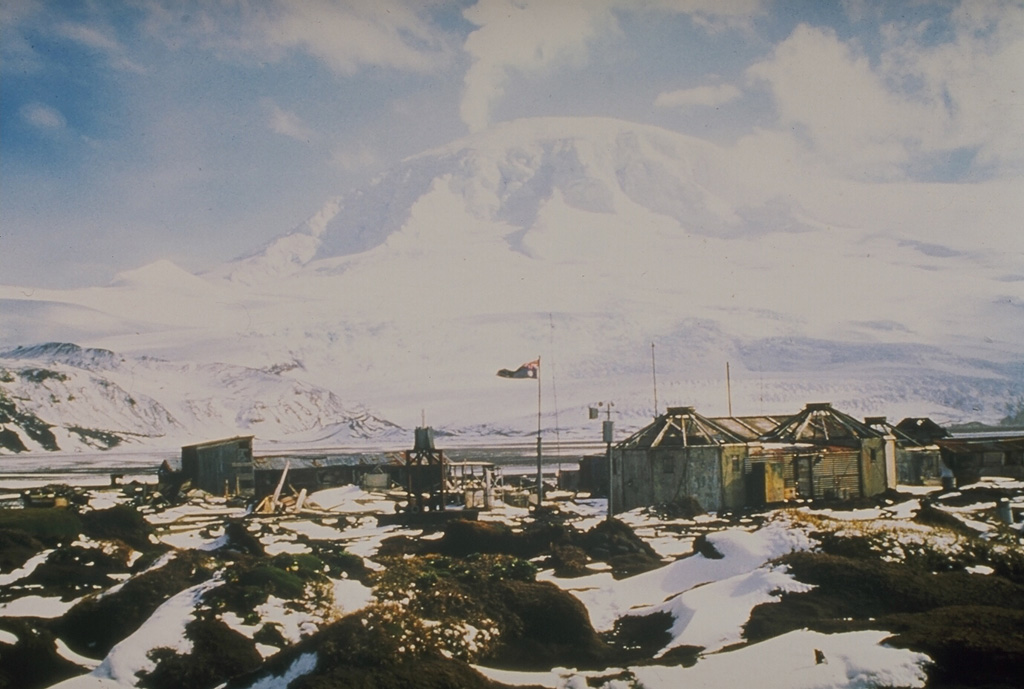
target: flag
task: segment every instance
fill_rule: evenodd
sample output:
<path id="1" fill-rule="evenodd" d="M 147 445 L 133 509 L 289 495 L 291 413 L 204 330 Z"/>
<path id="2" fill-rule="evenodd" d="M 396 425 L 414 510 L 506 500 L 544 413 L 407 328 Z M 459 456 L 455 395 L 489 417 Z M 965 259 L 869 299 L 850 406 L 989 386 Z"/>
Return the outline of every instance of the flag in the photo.
<path id="1" fill-rule="evenodd" d="M 522 365 L 518 368 L 514 370 L 504 369 L 500 369 L 497 373 L 498 377 L 521 379 L 526 378 L 533 379 L 537 379 L 540 363 L 540 358 Z"/>

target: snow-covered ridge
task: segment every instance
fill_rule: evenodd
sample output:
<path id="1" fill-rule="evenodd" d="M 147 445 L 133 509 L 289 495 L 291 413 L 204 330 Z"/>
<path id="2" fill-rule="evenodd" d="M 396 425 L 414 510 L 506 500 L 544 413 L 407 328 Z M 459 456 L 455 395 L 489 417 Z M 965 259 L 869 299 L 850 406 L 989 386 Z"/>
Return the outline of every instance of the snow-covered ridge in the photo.
<path id="1" fill-rule="evenodd" d="M 0 451 L 105 449 L 128 441 L 168 446 L 246 431 L 268 441 L 307 434 L 340 440 L 381 439 L 400 429 L 359 406 L 348 407 L 330 390 L 265 371 L 224 364 L 202 364 L 169 361 L 152 357 L 121 356 L 107 350 L 82 348 L 70 343 L 51 343 L 0 352 L 0 425 L 4 442 Z"/>

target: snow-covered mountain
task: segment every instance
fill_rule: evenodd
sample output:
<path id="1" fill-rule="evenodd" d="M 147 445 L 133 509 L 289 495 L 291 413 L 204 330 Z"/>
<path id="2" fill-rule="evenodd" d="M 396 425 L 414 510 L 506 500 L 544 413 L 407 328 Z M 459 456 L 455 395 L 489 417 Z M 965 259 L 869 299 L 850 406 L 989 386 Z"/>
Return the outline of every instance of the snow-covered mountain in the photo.
<path id="1" fill-rule="evenodd" d="M 582 413 L 587 404 L 612 400 L 625 429 L 653 414 L 656 372 L 658 404 L 696 404 L 708 415 L 727 412 L 725 365 L 730 362 L 733 413 L 793 413 L 806 402 L 828 400 L 853 414 L 932 415 L 940 420 L 999 419 L 1009 401 L 1024 392 L 1024 249 L 1016 223 L 1024 214 L 1024 192 L 1006 185 L 875 184 L 834 181 L 781 160 L 751 158 L 740 145 L 730 149 L 656 128 L 614 120 L 568 118 L 513 121 L 404 161 L 364 186 L 330 200 L 306 222 L 247 256 L 196 276 L 165 260 L 124 274 L 107 287 L 63 291 L 0 288 L 0 344 L 9 348 L 47 341 L 72 341 L 145 362 L 166 359 L 202 378 L 201 394 L 160 398 L 148 383 L 131 388 L 155 399 L 191 434 L 222 423 L 242 428 L 264 414 L 282 435 L 308 428 L 257 410 L 264 391 L 221 371 L 254 370 L 313 399 L 311 382 L 341 398 L 367 405 L 403 427 L 426 422 L 445 428 L 536 427 L 536 385 L 495 377 L 494 372 L 542 356 L 544 424 L 595 434 Z M 344 415 L 323 391 L 316 418 Z"/>

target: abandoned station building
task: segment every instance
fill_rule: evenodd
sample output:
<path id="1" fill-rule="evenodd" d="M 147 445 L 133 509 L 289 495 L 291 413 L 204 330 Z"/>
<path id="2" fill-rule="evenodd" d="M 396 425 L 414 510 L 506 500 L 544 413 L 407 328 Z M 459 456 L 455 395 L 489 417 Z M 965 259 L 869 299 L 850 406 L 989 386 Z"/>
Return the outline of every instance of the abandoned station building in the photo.
<path id="1" fill-rule="evenodd" d="M 161 472 L 169 476 L 177 472 L 179 481 L 189 481 L 192 487 L 214 494 L 236 494 L 253 491 L 255 480 L 253 458 L 253 436 L 239 436 L 184 446 L 181 449 L 180 471 L 176 472 L 169 462 L 165 462 Z"/>
<path id="2" fill-rule="evenodd" d="M 832 407 L 830 403 L 812 403 L 793 416 L 703 417 L 692 407 L 671 407 L 647 426 L 613 447 L 612 500 L 616 512 L 693 498 L 708 512 L 764 505 L 794 499 L 842 499 L 875 496 L 900 483 L 915 485 L 940 481 L 948 488 L 974 483 L 984 475 L 1024 479 L 1024 431 L 1011 429 L 1004 432 L 951 433 L 928 418 L 907 418 L 893 426 L 883 417 L 869 417 L 861 421 Z"/>
<path id="3" fill-rule="evenodd" d="M 671 407 L 650 424 L 617 445 L 613 453 L 613 504 L 617 511 L 676 501 L 687 496 L 696 499 L 704 510 L 713 511 L 768 504 L 794 498 L 848 498 L 874 495 L 896 485 L 895 438 L 835 409 L 828 403 L 808 404 L 800 413 L 789 417 L 760 416 L 709 418 L 698 414 L 693 407 Z"/>
<path id="4" fill-rule="evenodd" d="M 199 489 L 214 495 L 231 496 L 253 496 L 258 499 L 272 494 L 282 478 L 286 477 L 289 487 L 313 492 L 324 487 L 357 483 L 368 486 L 385 487 L 398 480 L 400 468 L 383 461 L 366 462 L 343 455 L 318 454 L 253 456 L 253 436 L 238 436 L 181 446 L 180 462 L 166 460 L 160 468 L 161 483 Z"/>

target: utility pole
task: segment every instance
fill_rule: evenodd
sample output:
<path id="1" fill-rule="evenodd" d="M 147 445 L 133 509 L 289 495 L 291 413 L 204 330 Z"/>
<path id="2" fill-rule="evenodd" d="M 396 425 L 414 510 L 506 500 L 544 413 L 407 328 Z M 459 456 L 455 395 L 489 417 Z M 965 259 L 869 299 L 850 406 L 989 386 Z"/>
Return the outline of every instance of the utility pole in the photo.
<path id="1" fill-rule="evenodd" d="M 608 402 L 599 402 L 596 407 L 589 407 L 589 419 L 595 419 L 599 418 L 599 407 L 605 406 L 606 416 L 606 420 L 602 422 L 602 438 L 606 445 L 606 458 L 608 482 L 607 509 L 607 519 L 611 520 L 613 516 L 613 481 L 614 475 L 612 461 L 612 446 L 614 435 L 614 423 L 611 419 L 611 409 L 615 404 L 610 401 Z"/>

